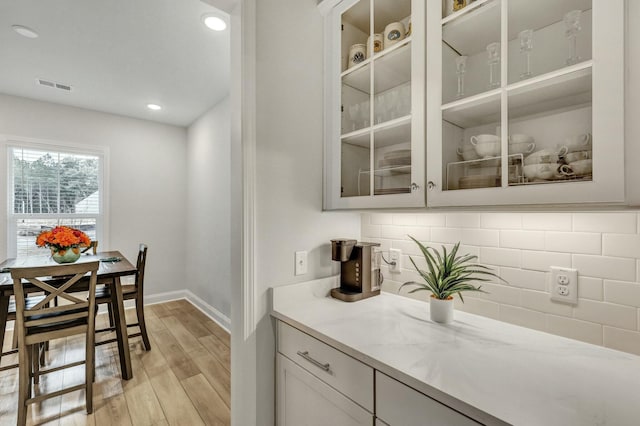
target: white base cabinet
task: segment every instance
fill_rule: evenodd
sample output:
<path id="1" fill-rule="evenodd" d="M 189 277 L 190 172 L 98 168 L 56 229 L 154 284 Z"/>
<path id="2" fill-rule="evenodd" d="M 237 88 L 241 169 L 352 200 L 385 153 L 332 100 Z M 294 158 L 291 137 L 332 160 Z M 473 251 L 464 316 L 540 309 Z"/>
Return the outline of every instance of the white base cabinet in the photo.
<path id="1" fill-rule="evenodd" d="M 278 426 L 325 426 L 329 425 L 338 426 L 356 426 L 365 425 L 370 426 L 373 422 L 373 415 L 340 393 L 281 354 L 277 355 L 277 410 L 276 417 Z"/>

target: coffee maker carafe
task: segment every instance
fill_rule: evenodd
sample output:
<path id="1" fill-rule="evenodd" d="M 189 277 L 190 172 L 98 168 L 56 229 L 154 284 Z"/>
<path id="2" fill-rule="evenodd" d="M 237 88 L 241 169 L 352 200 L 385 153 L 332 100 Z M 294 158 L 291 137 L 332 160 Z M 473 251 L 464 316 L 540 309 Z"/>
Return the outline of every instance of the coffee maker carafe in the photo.
<path id="1" fill-rule="evenodd" d="M 335 239 L 330 241 L 332 242 L 332 260 L 341 262 L 340 287 L 331 290 L 332 297 L 348 302 L 355 301 L 378 295 L 380 292 L 380 287 L 382 283 L 382 275 L 380 269 L 380 254 L 378 250 L 374 251 L 374 247 L 380 247 L 379 243 L 358 242 L 350 239 Z"/>

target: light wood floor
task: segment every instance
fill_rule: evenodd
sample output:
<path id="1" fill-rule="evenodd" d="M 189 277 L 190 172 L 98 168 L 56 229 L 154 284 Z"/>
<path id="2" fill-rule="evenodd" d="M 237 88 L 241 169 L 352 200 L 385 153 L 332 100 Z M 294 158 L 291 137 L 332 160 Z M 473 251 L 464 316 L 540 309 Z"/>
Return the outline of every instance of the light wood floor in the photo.
<path id="1" fill-rule="evenodd" d="M 96 381 L 94 385 L 94 413 L 86 415 L 83 391 L 74 392 L 30 406 L 28 424 L 35 425 L 230 425 L 230 341 L 227 333 L 188 302 L 181 300 L 146 307 L 145 312 L 152 348 L 148 353 L 143 350 L 140 338 L 130 339 L 130 345 L 134 378 L 126 382 L 120 379 L 117 347 L 115 343 L 96 347 Z M 16 425 L 17 369 L 0 372 L 0 425 Z M 51 342 L 47 365 L 53 366 L 84 359 L 84 339 L 80 336 Z M 52 392 L 65 386 L 82 383 L 84 376 L 84 365 L 42 376 L 39 388 L 42 392 Z M 97 329 L 109 322 L 106 315 L 98 315 Z M 2 359 L 2 365 L 15 362 L 16 354 Z M 135 322 L 135 311 L 127 310 L 128 321 Z M 10 333 L 5 339 L 5 347 L 11 342 Z"/>

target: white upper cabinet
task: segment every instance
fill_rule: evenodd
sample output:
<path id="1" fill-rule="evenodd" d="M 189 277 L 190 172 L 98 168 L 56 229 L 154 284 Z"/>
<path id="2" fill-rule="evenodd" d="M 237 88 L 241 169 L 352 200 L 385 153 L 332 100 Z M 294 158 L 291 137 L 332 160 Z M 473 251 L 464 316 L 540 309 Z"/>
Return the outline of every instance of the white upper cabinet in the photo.
<path id="1" fill-rule="evenodd" d="M 325 37 L 325 153 L 324 209 L 404 207 L 425 207 L 425 201 L 425 35 L 425 4 L 423 0 L 343 0 L 339 2 L 325 0 L 320 7 L 326 12 Z"/>
<path id="2" fill-rule="evenodd" d="M 426 74 L 427 102 L 427 202 L 429 206 L 459 206 L 599 203 L 616 204 L 625 202 L 624 139 L 624 0 L 477 0 L 454 12 L 450 1 L 427 0 L 427 70 Z"/>

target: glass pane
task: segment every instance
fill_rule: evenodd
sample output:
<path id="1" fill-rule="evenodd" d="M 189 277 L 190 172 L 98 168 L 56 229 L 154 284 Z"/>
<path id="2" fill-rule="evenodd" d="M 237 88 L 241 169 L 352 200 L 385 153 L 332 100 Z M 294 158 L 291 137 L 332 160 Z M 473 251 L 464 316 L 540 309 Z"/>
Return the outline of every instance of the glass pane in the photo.
<path id="1" fill-rule="evenodd" d="M 509 84 L 544 74 L 592 59 L 592 7 L 591 0 L 538 0 L 534 2 L 527 0 L 509 0 L 508 33 L 509 43 L 508 47 L 509 63 L 508 80 Z"/>
<path id="2" fill-rule="evenodd" d="M 50 249 L 36 246 L 36 237 L 43 231 L 51 229 L 59 225 L 69 226 L 80 230 L 86 233 L 92 240 L 96 239 L 96 218 L 86 218 L 84 219 L 17 219 L 17 257 L 22 257 L 34 255 L 46 255 L 50 254 Z"/>
<path id="3" fill-rule="evenodd" d="M 410 120 L 404 123 L 378 130 L 374 134 L 374 145 L 375 149 L 374 154 L 375 173 L 374 182 L 374 195 L 380 195 L 406 193 L 411 192 L 411 131 Z"/>
<path id="4" fill-rule="evenodd" d="M 342 141 L 341 152 L 341 197 L 365 196 L 371 194 L 370 171 L 370 134 L 366 133 L 365 135 L 346 139 Z"/>
<path id="5" fill-rule="evenodd" d="M 500 9 L 500 1 L 494 0 L 486 3 L 448 22 L 443 25 L 442 64 L 442 96 L 444 104 L 499 88 L 501 83 L 500 68 Z"/>
<path id="6" fill-rule="evenodd" d="M 589 68 L 553 78 L 512 91 L 509 95 L 509 153 L 523 156 L 522 179 L 509 184 L 534 184 L 592 180 L 592 147 L 594 142 L 592 136 L 592 89 L 591 69 Z"/>
<path id="7" fill-rule="evenodd" d="M 500 115 L 500 95 L 498 94 L 481 101 L 456 108 L 447 109 L 443 111 L 443 135 L 442 148 L 443 170 L 443 180 L 446 184 L 444 190 L 451 190 L 496 187 L 501 185 L 501 160 Z"/>
<path id="8" fill-rule="evenodd" d="M 403 117 L 408 117 L 411 113 L 411 66 L 410 45 L 405 45 L 394 51 L 394 52 L 374 61 L 374 124 L 378 125 L 390 121 Z"/>

